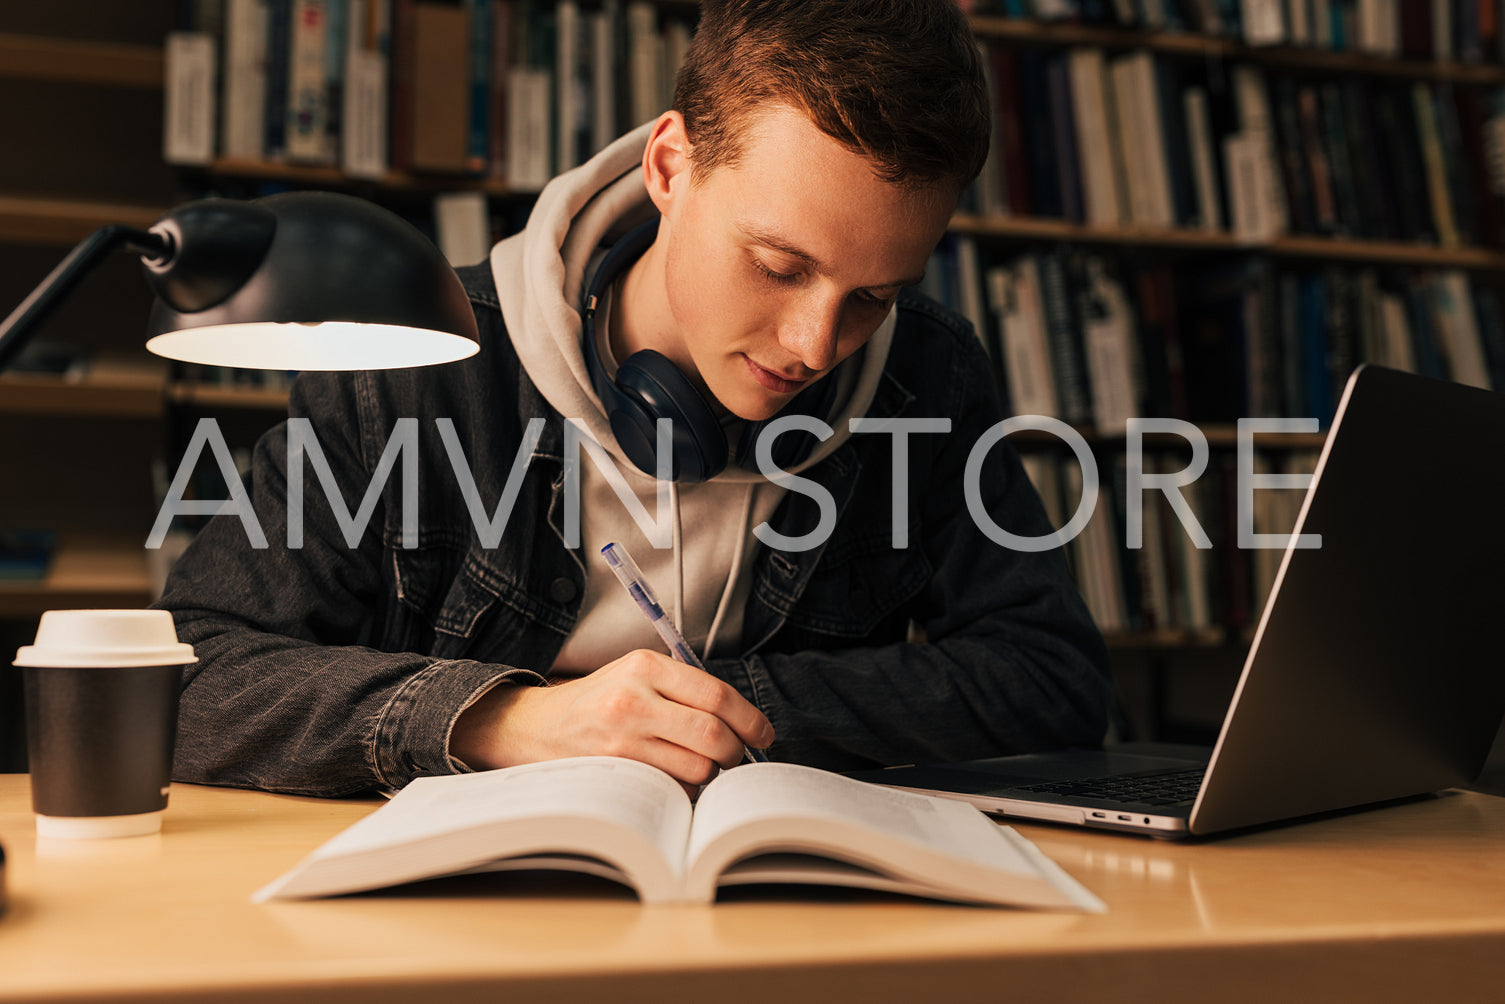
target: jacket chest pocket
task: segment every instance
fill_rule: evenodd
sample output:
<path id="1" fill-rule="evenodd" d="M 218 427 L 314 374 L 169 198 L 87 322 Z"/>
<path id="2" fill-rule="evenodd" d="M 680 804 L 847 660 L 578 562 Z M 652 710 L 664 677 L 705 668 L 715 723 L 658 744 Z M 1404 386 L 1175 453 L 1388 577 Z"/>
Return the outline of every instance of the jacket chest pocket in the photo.
<path id="1" fill-rule="evenodd" d="M 891 529 L 885 525 L 865 533 L 846 534 L 836 533 L 812 572 L 802 595 L 787 614 L 787 624 L 806 630 L 844 638 L 870 637 L 882 623 L 890 618 L 923 589 L 933 570 L 912 533 L 910 547 L 900 550 L 893 547 Z"/>
<path id="2" fill-rule="evenodd" d="M 498 600 L 497 594 L 475 576 L 465 561 L 463 552 L 440 548 L 397 549 L 391 552 L 396 603 L 388 624 L 387 641 L 406 650 L 447 658 L 460 658 L 471 649 Z"/>

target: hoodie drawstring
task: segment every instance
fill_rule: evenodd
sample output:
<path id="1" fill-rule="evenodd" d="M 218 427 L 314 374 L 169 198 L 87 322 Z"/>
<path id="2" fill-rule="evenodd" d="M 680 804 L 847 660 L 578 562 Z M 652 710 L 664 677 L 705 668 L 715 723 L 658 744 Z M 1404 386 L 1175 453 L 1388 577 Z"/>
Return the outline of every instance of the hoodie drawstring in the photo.
<path id="1" fill-rule="evenodd" d="M 737 540 L 733 555 L 732 562 L 720 600 L 706 639 L 702 660 L 709 659 L 717 637 L 740 577 L 740 570 L 746 548 L 746 539 L 755 491 L 755 484 L 748 483 L 741 516 L 737 524 Z"/>

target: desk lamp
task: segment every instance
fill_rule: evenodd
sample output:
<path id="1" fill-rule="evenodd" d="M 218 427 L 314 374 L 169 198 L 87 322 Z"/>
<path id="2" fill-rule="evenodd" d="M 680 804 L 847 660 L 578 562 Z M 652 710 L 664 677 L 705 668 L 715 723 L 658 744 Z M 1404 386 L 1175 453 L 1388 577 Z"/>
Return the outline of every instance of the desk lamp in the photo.
<path id="1" fill-rule="evenodd" d="M 4 369 L 36 326 L 108 254 L 120 246 L 141 255 L 148 283 L 156 294 L 146 348 L 163 357 L 207 365 L 285 370 L 375 369 L 435 364 L 466 358 L 479 350 L 475 319 L 459 279 L 431 241 L 406 221 L 360 198 L 323 192 L 293 192 L 247 201 L 208 199 L 182 204 L 147 230 L 118 225 L 105 226 L 81 242 L 0 325 L 0 372 Z"/>
<path id="2" fill-rule="evenodd" d="M 331 193 L 297 192 L 250 201 L 206 199 L 179 206 L 147 230 L 118 225 L 105 226 L 82 241 L 0 325 L 0 371 L 4 370 L 37 326 L 105 256 L 121 246 L 141 256 L 148 282 L 156 295 L 146 348 L 163 357 L 205 365 L 284 370 L 380 369 L 444 363 L 472 356 L 479 349 L 476 322 L 459 279 L 433 244 L 411 224 L 365 200 Z M 0 847 L 0 915 L 5 910 L 4 851 Z"/>

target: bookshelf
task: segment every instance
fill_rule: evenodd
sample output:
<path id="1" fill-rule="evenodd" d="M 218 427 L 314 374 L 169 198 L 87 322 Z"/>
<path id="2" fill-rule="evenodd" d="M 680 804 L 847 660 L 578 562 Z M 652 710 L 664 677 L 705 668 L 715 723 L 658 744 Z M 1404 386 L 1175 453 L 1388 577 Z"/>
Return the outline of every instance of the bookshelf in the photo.
<path id="1" fill-rule="evenodd" d="M 67 607 L 140 607 L 156 592 L 148 554 L 140 547 L 152 517 L 149 464 L 160 450 L 165 407 L 165 371 L 140 345 L 151 298 L 135 264 L 122 258 L 102 266 L 37 334 L 36 342 L 64 343 L 77 358 L 92 361 L 67 375 L 12 371 L 0 376 L 0 453 L 10 489 L 0 494 L 0 527 L 50 529 L 56 540 L 44 576 L 0 580 L 0 640 L 10 651 L 29 640 L 41 611 Z M 6 136 L 6 155 L 0 163 L 0 298 L 7 313 L 55 266 L 67 249 L 107 223 L 148 227 L 178 198 L 178 179 L 161 160 L 161 117 L 164 65 L 162 40 L 169 13 L 155 5 L 102 4 L 91 0 L 59 0 L 46 5 L 8 5 L 0 14 L 0 135 Z M 14 717 L 20 698 L 17 682 L 7 679 L 0 695 L 0 769 L 24 769 Z"/>
<path id="2" fill-rule="evenodd" d="M 1222 223 L 1213 229 L 1181 221 L 1147 222 L 1126 211 L 1114 221 L 1013 209 L 975 199 L 952 220 L 951 237 L 976 255 L 974 283 L 992 267 L 1036 253 L 1085 253 L 1129 268 L 1117 273 L 1140 331 L 1151 320 L 1165 333 L 1163 319 L 1141 313 L 1154 281 L 1169 284 L 1211 268 L 1248 272 L 1222 301 L 1195 298 L 1174 304 L 1175 313 L 1222 310 L 1260 298 L 1288 305 L 1363 281 L 1346 277 L 1405 275 L 1416 287 L 1379 289 L 1406 308 L 1447 291 L 1432 277 L 1461 272 L 1469 284 L 1497 285 L 1505 275 L 1505 245 L 1359 232 L 1351 225 L 1320 232 L 1288 225 L 1236 227 L 1231 205 L 1224 206 Z M 1056 9 L 1077 11 L 1077 20 L 1048 22 L 1034 17 L 1003 16 L 992 8 L 1051 6 L 979 2 L 971 23 L 988 50 L 1063 56 L 1086 49 L 1099 51 L 1105 62 L 1142 52 L 1206 87 L 1227 86 L 1234 67 L 1253 67 L 1263 91 L 1277 77 L 1288 76 L 1302 84 L 1349 81 L 1364 86 L 1492 89 L 1505 87 L 1505 69 L 1496 58 L 1471 62 L 1452 52 L 1426 59 L 1409 52 L 1336 51 L 1310 44 L 1255 44 L 1182 25 L 1181 30 L 1147 29 L 1139 24 L 1085 24 L 1080 16 L 1092 3 L 1057 3 Z M 222 152 L 182 169 L 203 184 L 254 192 L 257 184 L 339 187 L 392 203 L 419 205 L 426 196 L 454 190 L 480 191 L 493 206 L 524 200 L 537 184 L 515 184 L 493 163 L 480 176 L 394 168 L 350 174 L 337 165 L 310 166 L 272 158 L 225 157 Z M 1239 615 L 1186 626 L 1130 623 L 1107 632 L 1118 662 L 1151 666 L 1158 681 L 1169 663 L 1227 666 L 1248 640 L 1251 611 L 1258 605 L 1259 578 L 1269 579 L 1269 561 L 1250 557 L 1240 567 L 1216 572 L 1252 580 L 1236 590 L 1225 584 L 1216 603 L 1240 606 Z M 955 249 L 935 270 L 953 288 L 930 290 L 970 315 L 994 355 L 996 374 L 1005 384 L 1007 363 L 999 320 L 984 288 L 963 292 Z M 1253 387 L 1220 383 L 1201 396 L 1239 398 L 1245 415 L 1330 414 L 1331 389 L 1302 388 L 1299 408 L 1293 392 L 1255 395 Z M 1210 511 L 1227 504 L 1226 481 L 1238 438 L 1225 414 L 1175 411 L 1199 425 L 1213 454 L 1206 487 Z M 1260 464 L 1309 465 L 1324 436 L 1304 433 L 1259 435 Z M 1088 439 L 1106 486 L 1123 462 L 1124 437 L 1102 431 L 1093 416 L 1067 416 Z M 675 17 L 693 17 L 693 5 L 652 4 L 660 31 Z M 1149 438 L 1146 448 L 1169 463 L 1181 454 L 1175 438 Z M 168 393 L 181 401 L 211 401 L 205 389 L 176 384 Z M 1019 437 L 1028 452 L 1060 452 L 1048 439 Z M 1260 519 L 1277 523 L 1291 517 L 1288 503 L 1263 511 Z M 1354 361 L 1368 354 L 1355 344 L 1335 353 L 1340 361 Z M 603 8 L 598 3 L 571 5 L 571 17 Z M 1334 6 L 1358 12 L 1358 3 L 1334 0 Z M 1268 165 L 1282 183 L 1286 163 Z M 1230 367 L 1249 367 L 1250 359 L 1228 360 Z M 1174 4 L 1181 11 L 1212 4 Z M 1180 379 L 1197 384 L 1195 372 Z M 1202 360 L 1202 371 L 1219 362 Z"/>
<path id="3" fill-rule="evenodd" d="M 1499 4 L 1322 2 L 1134 4 L 979 1 L 972 23 L 989 56 L 1002 150 L 954 219 L 948 242 L 933 261 L 931 293 L 971 317 L 1015 410 L 1064 417 L 1088 442 L 1101 477 L 1098 518 L 1067 551 L 1125 681 L 1135 680 L 1149 734 L 1202 739 L 1167 727 L 1165 711 L 1177 693 L 1231 688 L 1280 553 L 1229 553 L 1237 444 L 1232 417 L 1310 416 L 1325 426 L 1348 368 L 1369 360 L 1487 386 L 1505 388 L 1505 236 L 1498 223 L 1505 191 L 1505 53 Z M 1174 416 L 1197 424 L 1209 444 L 1209 466 L 1187 497 L 1214 540 L 1212 567 L 1190 565 L 1180 523 L 1165 518 L 1137 553 L 1122 546 L 1125 437 L 1114 428 L 1129 414 Z M 1310 473 L 1325 437 L 1321 432 L 1256 436 L 1255 473 Z M 1078 498 L 1057 468 L 1072 455 L 1052 436 L 1014 436 L 1045 495 Z M 1236 26 L 1212 32 L 1201 18 L 1273 11 L 1285 21 L 1267 44 L 1248 44 Z M 1288 532 L 1300 492 L 1256 492 L 1256 532 Z M 1297 34 L 1291 16 L 1320 9 L 1345 17 L 1347 45 Z M 1190 452 L 1172 439 L 1146 439 L 1145 451 L 1166 473 L 1184 468 Z M 1212 594 L 1192 622 L 1183 624 L 1187 576 L 1202 576 Z M 1115 13 L 1131 7 L 1143 19 L 1158 7 L 1179 26 L 1117 23 Z M 1134 133 L 1151 137 L 1138 149 L 1123 138 L 1125 115 Z M 1146 178 L 1165 187 L 1144 213 Z M 1261 135 L 1237 150 L 1226 141 L 1251 130 Z M 1425 39 L 1415 29 L 1418 15 L 1432 17 Z M 1199 106 L 1207 124 L 1200 139 L 1192 115 Z M 1262 172 L 1239 190 L 1240 172 Z M 1054 350 L 1074 339 L 1074 357 Z M 1071 506 L 1055 503 L 1060 526 Z"/>
<path id="4" fill-rule="evenodd" d="M 1252 9 L 1270 0 L 1191 1 L 1164 6 L 1187 19 L 1177 28 L 1113 21 L 1120 6 L 1146 12 L 1159 4 L 978 0 L 971 23 L 988 52 L 1046 61 L 1096 51 L 1106 66 L 1144 52 L 1154 67 L 1171 67 L 1181 86 L 1234 89 L 1239 68 L 1250 68 L 1266 97 L 1274 162 L 1266 165 L 1286 199 L 1286 224 L 1238 227 L 1225 167 L 1216 167 L 1222 220 L 1212 228 L 1182 220 L 1145 221 L 1126 208 L 1114 219 L 1000 204 L 977 190 L 955 218 L 937 273 L 948 287 L 929 290 L 970 315 L 993 355 L 996 375 L 1007 389 L 1009 364 L 999 310 L 989 301 L 988 272 L 1036 255 L 1105 263 L 1124 293 L 1136 338 L 1153 328 L 1164 338 L 1166 317 L 1150 309 L 1152 296 L 1176 290 L 1169 310 L 1182 320 L 1180 338 L 1192 338 L 1186 318 L 1264 302 L 1263 331 L 1286 324 L 1297 307 L 1334 309 L 1358 285 L 1372 301 L 1354 300 L 1367 331 L 1399 313 L 1414 331 L 1418 312 L 1451 291 L 1455 273 L 1483 306 L 1505 281 L 1505 241 L 1486 234 L 1381 235 L 1342 219 L 1319 232 L 1295 219 L 1288 173 L 1311 153 L 1282 159 L 1284 135 L 1272 82 L 1289 79 L 1295 92 L 1310 86 L 1321 108 L 1325 86 L 1397 91 L 1409 99 L 1416 84 L 1448 97 L 1465 92 L 1487 98 L 1505 88 L 1505 63 L 1497 46 L 1505 25 L 1492 22 L 1492 39 L 1473 39 L 1454 22 L 1455 41 L 1419 55 L 1413 37 L 1388 37 L 1385 53 L 1299 42 L 1291 24 L 1274 44 L 1249 45 L 1235 32 L 1205 31 L 1190 11 Z M 439 237 L 432 206 L 439 195 L 477 192 L 486 217 L 477 227 L 493 240 L 520 225 L 534 191 L 560 165 L 554 143 L 528 179 L 513 175 L 504 144 L 488 144 L 478 165 L 437 169 L 413 163 L 411 123 L 389 103 L 379 124 L 389 139 L 380 156 L 349 164 L 337 131 L 314 157 L 225 149 L 228 108 L 224 88 L 209 96 L 214 117 L 196 152 L 163 163 L 161 126 L 175 80 L 168 31 L 204 32 L 215 40 L 221 82 L 238 72 L 226 46 L 238 0 L 180 5 L 154 12 L 111 13 L 130 22 L 79 29 L 98 12 L 82 0 L 64 0 L 50 24 L 31 10 L 0 14 L 0 98 L 11 87 L 14 106 L 36 99 L 58 105 L 98 90 L 153 103 L 156 128 L 112 132 L 103 142 L 129 151 L 135 175 L 94 190 L 82 179 L 55 182 L 75 156 L 40 161 L 29 178 L 0 173 L 0 252 L 26 248 L 33 262 L 110 221 L 146 226 L 177 200 L 203 194 L 250 196 L 285 187 L 344 189 L 396 208 Z M 48 416 L 135 422 L 167 442 L 182 414 L 226 414 L 250 428 L 274 423 L 287 404 L 284 389 L 204 383 L 168 375 L 149 388 L 98 379 L 69 382 L 17 376 L 0 381 L 0 427 Z M 567 8 L 584 33 L 600 10 L 621 11 L 618 30 L 655 48 L 651 73 L 631 58 L 608 79 L 625 96 L 654 93 L 633 107 L 663 107 L 677 47 L 685 42 L 697 5 L 679 0 L 619 4 L 544 2 L 529 8 L 556 18 Z M 1117 658 L 1215 660 L 1248 639 L 1244 624 L 1174 628 L 1129 628 L 1109 633 Z M 576 68 L 570 101 L 593 101 L 595 44 L 582 33 L 572 53 L 513 19 L 509 67 L 549 71 L 564 57 Z M 1462 158 L 1457 172 L 1436 177 L 1454 197 L 1460 176 L 1475 189 L 1475 214 L 1453 206 L 1459 231 L 1488 216 L 1492 195 L 1472 138 L 1468 153 L 1443 141 L 1443 159 Z M 1231 395 L 1257 415 L 1316 413 L 1287 392 L 1258 395 L 1253 375 L 1216 386 L 1204 398 Z M 367 53 L 383 56 L 392 87 L 412 89 L 420 56 L 391 37 L 375 46 L 376 32 L 362 37 Z M 1096 416 L 1065 416 L 1088 438 L 1106 481 L 1123 456 L 1123 436 L 1101 432 Z M 1225 414 L 1179 413 L 1201 427 L 1218 464 L 1236 451 L 1236 435 Z M 1321 448 L 1321 433 L 1259 436 L 1260 451 L 1278 462 Z M 645 116 L 617 108 L 617 116 L 572 152 L 575 160 Z M 1353 27 L 1376 10 L 1418 6 L 1330 0 Z M 1221 300 L 1202 295 L 1196 276 L 1235 276 L 1240 285 Z M 113 316 L 144 317 L 145 308 L 112 288 Z M 557 79 L 534 93 L 546 110 L 566 99 Z M 1026 169 L 1061 171 L 1064 160 L 1053 147 Z M 961 245 L 973 256 L 973 290 L 961 290 Z M 1432 204 L 1435 183 L 1390 203 Z M 1334 353 L 1341 362 L 1367 357 L 1355 329 L 1355 343 Z M 466 84 L 450 72 L 445 97 L 424 99 L 451 104 Z M 44 139 L 60 148 L 78 140 L 76 125 Z M 1016 14 L 1047 8 L 1077 15 L 1063 21 Z M 392 0 L 393 17 L 408 16 L 425 1 Z M 1050 442 L 1019 438 L 1026 451 L 1050 451 Z M 1314 9 L 1311 0 L 1286 0 L 1282 11 Z M 1477 126 L 1488 126 L 1498 113 L 1485 101 Z M 1485 7 L 1438 0 L 1455 14 Z M 1247 355 L 1221 363 L 1243 371 L 1253 364 Z M 139 167 L 144 152 L 161 171 L 153 177 Z M 532 128 L 554 133 L 551 109 Z M 351 0 L 348 9 L 369 13 L 380 5 Z M 1175 444 L 1151 439 L 1148 448 L 1167 454 Z M 528 5 L 497 4 L 491 12 L 518 11 Z M 1485 51 L 1475 60 L 1464 54 L 1474 41 Z M 1479 336 L 1497 332 L 1480 317 Z M 351 126 L 343 114 L 331 130 Z"/>

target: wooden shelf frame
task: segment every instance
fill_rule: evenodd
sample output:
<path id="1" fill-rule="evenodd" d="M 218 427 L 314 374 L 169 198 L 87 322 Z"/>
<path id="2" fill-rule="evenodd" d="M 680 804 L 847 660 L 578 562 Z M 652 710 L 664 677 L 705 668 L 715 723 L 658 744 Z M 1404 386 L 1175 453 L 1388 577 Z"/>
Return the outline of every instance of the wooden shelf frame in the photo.
<path id="1" fill-rule="evenodd" d="M 277 161 L 219 158 L 202 168 L 184 167 L 185 171 L 200 170 L 212 177 L 253 180 L 268 180 L 303 186 L 418 194 L 460 191 L 478 191 L 490 197 L 536 195 L 536 190 L 511 188 L 503 179 L 460 175 L 424 174 L 390 171 L 378 178 L 349 175 L 338 167 L 307 165 Z"/>
<path id="2" fill-rule="evenodd" d="M 86 375 L 75 379 L 46 375 L 8 373 L 0 377 L 0 415 L 48 415 L 153 420 L 163 419 L 169 406 L 285 412 L 288 405 L 288 390 L 214 385 L 188 381 L 173 381 Z"/>
<path id="3" fill-rule="evenodd" d="M 159 379 L 83 375 L 77 379 L 45 375 L 8 373 L 0 377 L 0 415 L 47 415 L 150 420 L 161 420 L 165 414 L 164 383 Z"/>
<path id="4" fill-rule="evenodd" d="M 1505 251 L 1470 246 L 1444 247 L 1432 244 L 1335 238 L 1287 234 L 1264 241 L 1245 241 L 1229 233 L 1185 228 L 1101 227 L 1052 218 L 1034 217 L 989 217 L 958 213 L 952 220 L 949 232 L 1000 241 L 1041 241 L 1103 244 L 1191 252 L 1256 253 L 1278 258 L 1364 264 L 1466 269 L 1477 271 L 1505 271 Z"/>
<path id="5" fill-rule="evenodd" d="M 1103 637 L 1110 649 L 1121 651 L 1144 650 L 1216 649 L 1227 646 L 1240 639 L 1231 639 L 1228 630 L 1221 628 L 1118 632 L 1108 632 Z"/>
<path id="6" fill-rule="evenodd" d="M 1429 60 L 1353 51 L 1340 51 L 1304 46 L 1251 46 L 1235 39 L 1192 32 L 1163 32 L 1108 25 L 1089 25 L 997 16 L 972 16 L 973 33 L 984 40 L 1057 47 L 1088 46 L 1121 51 L 1140 49 L 1171 56 L 1228 61 L 1248 61 L 1281 68 L 1406 79 L 1424 79 L 1482 85 L 1505 85 L 1505 65 L 1490 63 L 1468 63 L 1452 60 Z"/>
<path id="7" fill-rule="evenodd" d="M 1326 431 L 1312 433 L 1256 433 L 1252 439 L 1257 450 L 1320 450 L 1325 443 Z M 1236 425 L 1220 423 L 1196 424 L 1211 449 L 1231 450 L 1237 447 L 1238 435 Z M 1048 432 L 1039 430 L 1020 430 L 1009 437 L 1010 441 L 1027 448 L 1037 448 L 1048 446 L 1066 448 L 1066 444 L 1058 437 Z M 1091 446 L 1110 447 L 1115 450 L 1123 450 L 1126 438 L 1123 434 L 1103 434 L 1091 428 L 1075 428 L 1079 435 Z M 1151 433 L 1144 436 L 1146 449 L 1188 448 L 1188 442 L 1183 436 L 1167 433 Z"/>
<path id="8" fill-rule="evenodd" d="M 162 207 L 68 199 L 8 195 L 0 194 L 0 240 L 9 243 L 27 243 L 43 245 L 70 246 L 82 240 L 94 231 L 108 224 L 122 224 L 144 229 L 149 228 L 166 214 Z"/>
<path id="9" fill-rule="evenodd" d="M 0 77 L 16 79 L 161 90 L 164 86 L 165 58 L 161 46 L 92 41 L 0 33 Z"/>
<path id="10" fill-rule="evenodd" d="M 289 390 L 251 387 L 223 386 L 192 381 L 173 381 L 166 386 L 166 400 L 170 405 L 220 409 L 225 408 L 252 410 L 287 411 Z"/>
<path id="11" fill-rule="evenodd" d="M 155 591 L 150 570 L 149 553 L 144 546 L 146 528 L 138 537 L 81 533 L 75 534 L 61 533 L 46 575 L 38 580 L 18 579 L 0 580 L 0 618 L 15 619 L 35 617 L 50 609 L 107 608 L 139 608 L 151 602 Z"/>

